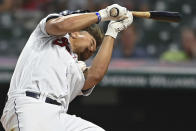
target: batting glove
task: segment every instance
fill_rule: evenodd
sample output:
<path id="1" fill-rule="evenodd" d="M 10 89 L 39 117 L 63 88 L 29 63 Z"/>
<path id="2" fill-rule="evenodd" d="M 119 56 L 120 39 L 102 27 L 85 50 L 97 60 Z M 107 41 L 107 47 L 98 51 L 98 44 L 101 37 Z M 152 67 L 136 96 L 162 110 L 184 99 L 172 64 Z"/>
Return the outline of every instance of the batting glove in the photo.
<path id="1" fill-rule="evenodd" d="M 85 72 L 88 68 L 85 63 L 86 62 L 81 61 L 77 61 L 79 62 L 77 63 L 80 68 L 82 71 L 83 72 Z"/>
<path id="2" fill-rule="evenodd" d="M 128 10 L 124 7 L 121 6 L 117 4 L 112 4 L 114 5 L 111 5 L 107 7 L 106 8 L 99 11 L 98 13 L 99 13 L 101 17 L 101 21 L 116 20 L 120 20 L 125 19 L 128 12 Z M 117 8 L 119 11 L 119 15 L 116 17 L 114 17 L 110 16 L 110 10 L 113 8 Z"/>
<path id="3" fill-rule="evenodd" d="M 133 17 L 131 12 L 127 13 L 126 17 L 129 17 L 121 21 L 111 21 L 108 26 L 108 28 L 105 35 L 112 36 L 110 37 L 116 38 L 118 34 L 118 33 L 124 30 L 129 26 L 131 25 L 133 21 Z"/>

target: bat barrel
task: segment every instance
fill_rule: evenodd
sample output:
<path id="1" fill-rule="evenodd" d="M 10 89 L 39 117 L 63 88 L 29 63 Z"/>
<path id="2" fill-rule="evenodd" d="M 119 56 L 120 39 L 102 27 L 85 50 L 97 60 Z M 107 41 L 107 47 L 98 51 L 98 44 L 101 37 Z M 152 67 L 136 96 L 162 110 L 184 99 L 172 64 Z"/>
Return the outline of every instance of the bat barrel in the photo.
<path id="1" fill-rule="evenodd" d="M 162 11 L 150 11 L 150 18 L 163 21 L 172 22 L 177 22 L 181 21 L 181 17 L 180 13 L 176 12 L 172 12 Z"/>

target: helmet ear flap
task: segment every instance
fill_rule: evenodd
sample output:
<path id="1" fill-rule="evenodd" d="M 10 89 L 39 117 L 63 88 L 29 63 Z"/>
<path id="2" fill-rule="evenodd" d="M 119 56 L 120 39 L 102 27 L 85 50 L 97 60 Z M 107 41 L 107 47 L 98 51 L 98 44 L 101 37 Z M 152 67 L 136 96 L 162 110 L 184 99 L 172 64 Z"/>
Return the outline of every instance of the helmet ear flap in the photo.
<path id="1" fill-rule="evenodd" d="M 68 15 L 82 13 L 87 13 L 91 11 L 87 10 L 78 10 L 74 11 L 68 10 L 66 10 L 59 13 L 59 14 L 63 16 L 67 16 Z"/>

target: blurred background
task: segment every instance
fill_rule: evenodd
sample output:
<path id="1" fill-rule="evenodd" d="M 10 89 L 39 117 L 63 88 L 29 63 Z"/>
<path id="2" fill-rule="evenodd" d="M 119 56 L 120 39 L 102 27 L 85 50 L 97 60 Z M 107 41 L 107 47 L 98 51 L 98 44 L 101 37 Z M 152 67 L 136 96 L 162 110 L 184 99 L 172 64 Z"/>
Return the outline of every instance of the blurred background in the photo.
<path id="1" fill-rule="evenodd" d="M 163 11 L 177 11 L 182 13 L 183 19 L 181 23 L 164 23 L 150 20 L 135 18 L 133 25 L 121 33 L 117 39 L 114 48 L 112 60 L 108 72 L 102 81 L 93 92 L 91 96 L 87 97 L 79 97 L 71 103 L 69 113 L 74 114 L 95 123 L 109 131 L 166 131 L 175 131 L 179 130 L 188 131 L 195 131 L 196 107 L 195 108 L 196 94 L 196 1 L 192 0 L 117 0 L 0 0 L 0 106 L 0 116 L 5 103 L 6 94 L 9 87 L 9 83 L 16 63 L 19 55 L 31 33 L 42 18 L 51 13 L 62 11 L 66 9 L 72 10 L 83 9 L 88 9 L 92 11 L 97 11 L 113 3 L 117 3 L 128 8 L 129 10 L 142 11 L 150 10 Z M 99 23 L 104 31 L 107 29 L 107 22 L 105 23 Z M 90 64 L 92 59 L 86 62 Z M 0 125 L 0 131 L 4 129 Z"/>

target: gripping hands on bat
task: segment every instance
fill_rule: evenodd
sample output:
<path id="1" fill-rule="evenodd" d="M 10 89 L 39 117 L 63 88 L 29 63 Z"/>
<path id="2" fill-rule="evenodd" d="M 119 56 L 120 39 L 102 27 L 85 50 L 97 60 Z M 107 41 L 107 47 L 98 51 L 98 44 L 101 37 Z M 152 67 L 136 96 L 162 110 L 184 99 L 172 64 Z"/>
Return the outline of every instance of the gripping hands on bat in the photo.
<path id="1" fill-rule="evenodd" d="M 128 17 L 127 16 L 127 15 L 129 12 L 126 8 L 121 6 L 117 4 L 112 4 L 114 5 L 111 5 L 107 7 L 106 8 L 99 11 L 99 13 L 101 17 L 101 21 L 105 21 L 112 20 L 116 21 L 117 20 L 122 20 Z M 116 15 L 114 16 L 110 14 L 115 13 Z M 117 10 L 112 10 L 115 9 Z M 118 12 L 115 12 L 116 11 Z"/>
<path id="2" fill-rule="evenodd" d="M 99 13 L 101 17 L 101 21 L 114 20 L 121 20 L 126 18 L 127 14 L 128 13 L 132 13 L 133 16 L 143 18 L 152 19 L 167 22 L 180 22 L 181 20 L 181 14 L 178 12 L 159 11 L 147 11 L 143 12 L 133 11 L 129 11 L 124 7 L 122 7 L 117 4 L 112 4 L 114 5 L 109 6 L 105 9 L 100 10 Z"/>
<path id="3" fill-rule="evenodd" d="M 101 17 L 101 21 L 106 21 L 111 20 L 108 26 L 108 28 L 105 35 L 110 36 L 114 38 L 116 38 L 118 33 L 122 31 L 123 30 L 124 30 L 129 26 L 130 26 L 133 21 L 133 17 L 132 13 L 127 10 L 126 8 L 121 6 L 117 4 L 114 4 L 109 6 L 104 9 L 100 10 L 99 13 Z M 110 13 L 116 13 L 117 15 L 115 17 Z M 113 12 L 113 9 L 116 9 L 117 12 Z"/>

